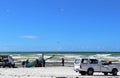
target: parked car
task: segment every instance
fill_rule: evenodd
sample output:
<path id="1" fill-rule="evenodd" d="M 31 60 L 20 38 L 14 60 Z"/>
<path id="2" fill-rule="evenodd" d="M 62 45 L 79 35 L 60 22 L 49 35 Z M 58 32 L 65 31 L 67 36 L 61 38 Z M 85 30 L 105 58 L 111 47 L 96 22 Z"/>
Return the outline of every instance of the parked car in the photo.
<path id="1" fill-rule="evenodd" d="M 0 55 L 0 67 L 13 67 L 14 68 L 15 67 L 15 63 L 13 58 L 9 55 Z"/>
<path id="2" fill-rule="evenodd" d="M 89 75 L 93 75 L 94 72 L 101 72 L 105 74 L 103 75 L 108 75 L 108 73 L 112 74 L 113 75 L 117 75 L 118 70 L 119 72 L 119 67 L 116 65 L 112 64 L 111 60 L 108 64 L 108 62 L 104 60 L 93 59 L 87 58 L 78 58 L 80 59 L 76 59 L 74 63 L 74 69 L 75 71 L 80 73 L 82 75 L 87 75 L 85 74 Z"/>

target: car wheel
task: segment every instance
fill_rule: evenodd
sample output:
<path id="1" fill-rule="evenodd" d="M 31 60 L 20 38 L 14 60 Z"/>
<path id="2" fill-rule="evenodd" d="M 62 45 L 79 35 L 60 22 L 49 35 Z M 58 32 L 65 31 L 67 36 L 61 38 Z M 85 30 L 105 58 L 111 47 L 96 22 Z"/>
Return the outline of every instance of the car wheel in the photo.
<path id="1" fill-rule="evenodd" d="M 7 65 L 3 65 L 3 68 L 7 67 L 5 66 Z"/>
<path id="2" fill-rule="evenodd" d="M 88 68 L 87 74 L 89 75 L 93 75 L 94 71 L 91 67 L 89 70 Z"/>
<path id="3" fill-rule="evenodd" d="M 104 72 L 104 75 L 108 75 L 108 72 Z"/>
<path id="4" fill-rule="evenodd" d="M 11 65 L 8 65 L 9 68 L 11 68 Z"/>
<path id="5" fill-rule="evenodd" d="M 15 68 L 15 64 L 12 64 L 12 67 Z"/>
<path id="6" fill-rule="evenodd" d="M 118 73 L 117 69 L 113 69 L 112 71 L 112 75 L 115 75 L 113 76 L 117 75 L 117 71 Z"/>
<path id="7" fill-rule="evenodd" d="M 8 62 L 7 67 L 11 68 L 11 63 L 9 63 Z"/>
<path id="8" fill-rule="evenodd" d="M 86 75 L 86 72 L 84 71 L 79 72 L 82 74 L 80 75 Z"/>

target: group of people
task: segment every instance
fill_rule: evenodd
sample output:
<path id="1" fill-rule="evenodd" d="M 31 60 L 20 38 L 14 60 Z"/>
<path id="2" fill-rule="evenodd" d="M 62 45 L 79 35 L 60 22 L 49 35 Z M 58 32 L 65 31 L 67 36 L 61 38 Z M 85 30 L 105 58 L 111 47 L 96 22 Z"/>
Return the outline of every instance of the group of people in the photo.
<path id="1" fill-rule="evenodd" d="M 45 59 L 42 59 L 41 63 L 37 58 L 35 62 L 35 67 L 45 67 Z"/>
<path id="2" fill-rule="evenodd" d="M 36 58 L 34 65 L 36 67 L 45 67 L 45 59 L 43 59 L 40 61 L 37 59 Z M 22 62 L 22 66 L 25 67 L 27 67 L 25 66 L 29 63 L 29 59 L 27 59 L 27 60 Z"/>
<path id="3" fill-rule="evenodd" d="M 29 59 L 27 59 L 27 60 L 22 62 L 22 66 L 25 67 L 27 66 L 25 65 L 29 63 Z"/>
<path id="4" fill-rule="evenodd" d="M 34 65 L 36 67 L 45 67 L 46 61 L 45 63 L 45 59 L 42 59 L 41 61 L 38 59 L 36 59 Z M 27 67 L 25 66 L 29 63 L 29 59 L 27 59 L 27 60 L 22 62 L 22 66 L 25 67 Z M 63 67 L 64 65 L 64 58 L 63 57 L 61 62 Z"/>

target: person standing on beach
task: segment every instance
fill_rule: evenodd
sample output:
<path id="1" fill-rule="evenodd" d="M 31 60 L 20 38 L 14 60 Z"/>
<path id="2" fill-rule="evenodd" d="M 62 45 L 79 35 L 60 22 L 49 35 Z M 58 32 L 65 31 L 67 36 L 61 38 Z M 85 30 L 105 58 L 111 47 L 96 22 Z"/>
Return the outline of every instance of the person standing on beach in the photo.
<path id="1" fill-rule="evenodd" d="M 35 62 L 35 67 L 42 67 L 42 64 L 41 63 L 37 58 Z"/>
<path id="2" fill-rule="evenodd" d="M 27 65 L 29 63 L 29 59 L 27 59 L 25 63 Z"/>
<path id="3" fill-rule="evenodd" d="M 23 67 L 25 67 L 25 61 L 23 61 L 22 64 Z"/>
<path id="4" fill-rule="evenodd" d="M 62 66 L 64 66 L 64 58 L 62 58 Z"/>
<path id="5" fill-rule="evenodd" d="M 43 67 L 45 67 L 45 59 L 43 57 Z"/>

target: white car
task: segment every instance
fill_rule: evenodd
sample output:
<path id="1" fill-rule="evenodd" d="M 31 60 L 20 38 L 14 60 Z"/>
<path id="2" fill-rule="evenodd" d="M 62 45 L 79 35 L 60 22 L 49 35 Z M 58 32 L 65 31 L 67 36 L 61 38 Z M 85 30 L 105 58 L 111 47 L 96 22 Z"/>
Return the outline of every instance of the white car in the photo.
<path id="1" fill-rule="evenodd" d="M 101 72 L 105 74 L 103 75 L 108 75 L 108 73 L 112 74 L 113 75 L 117 75 L 118 70 L 119 72 L 119 67 L 115 65 L 114 65 L 110 62 L 111 63 L 106 62 L 108 61 L 95 59 L 85 58 L 78 58 L 80 59 L 76 59 L 74 63 L 74 69 L 77 73 L 78 72 L 82 75 L 87 75 L 85 74 L 89 75 L 93 75 L 94 72 Z"/>
<path id="2" fill-rule="evenodd" d="M 15 63 L 13 58 L 9 55 L 0 55 L 0 66 L 5 67 L 13 67 L 14 68 L 15 67 Z"/>

